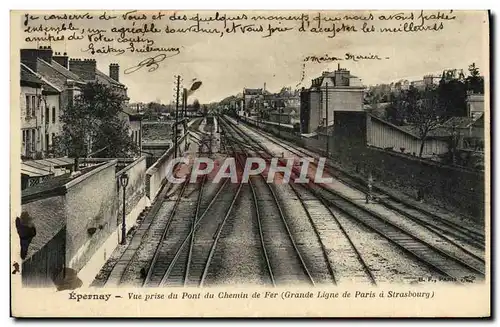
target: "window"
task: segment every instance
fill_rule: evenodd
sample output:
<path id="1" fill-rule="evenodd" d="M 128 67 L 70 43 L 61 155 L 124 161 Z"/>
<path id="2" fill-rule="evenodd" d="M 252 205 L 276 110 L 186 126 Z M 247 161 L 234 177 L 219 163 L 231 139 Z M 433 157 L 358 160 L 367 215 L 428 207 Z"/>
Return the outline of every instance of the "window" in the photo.
<path id="1" fill-rule="evenodd" d="M 26 117 L 29 117 L 31 113 L 30 104 L 30 96 L 26 95 Z"/>
<path id="2" fill-rule="evenodd" d="M 29 130 L 25 130 L 26 141 L 25 148 L 25 155 L 27 155 L 28 156 L 31 150 L 31 134 Z"/>
<path id="3" fill-rule="evenodd" d="M 30 115 L 35 116 L 36 114 L 36 98 L 35 96 L 31 96 L 32 102 L 32 114 Z"/>
<path id="4" fill-rule="evenodd" d="M 54 144 L 55 134 L 56 133 L 52 133 L 51 138 L 51 145 L 53 145 Z"/>
<path id="5" fill-rule="evenodd" d="M 45 150 L 48 150 L 49 144 L 49 134 L 47 134 L 49 133 L 45 134 Z"/>
<path id="6" fill-rule="evenodd" d="M 30 151 L 34 152 L 35 150 L 35 146 L 36 138 L 35 131 L 36 133 L 35 129 L 32 129 L 31 132 L 31 146 Z"/>
<path id="7" fill-rule="evenodd" d="M 52 108 L 52 123 L 55 124 L 56 122 L 56 109 L 54 105 Z"/>

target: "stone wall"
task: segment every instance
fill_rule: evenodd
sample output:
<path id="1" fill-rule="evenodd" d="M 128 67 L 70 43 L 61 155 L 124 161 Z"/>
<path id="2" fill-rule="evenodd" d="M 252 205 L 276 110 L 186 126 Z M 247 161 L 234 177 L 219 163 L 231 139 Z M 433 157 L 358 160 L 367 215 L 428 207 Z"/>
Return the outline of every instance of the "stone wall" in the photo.
<path id="1" fill-rule="evenodd" d="M 416 194 L 419 189 L 423 192 L 424 200 L 437 200 L 446 207 L 459 208 L 481 222 L 484 222 L 485 180 L 484 173 L 466 169 L 444 165 L 429 160 L 417 158 L 409 155 L 375 148 L 367 148 L 365 160 L 372 164 L 375 178 L 387 185 L 396 187 L 409 194 Z"/>
<path id="2" fill-rule="evenodd" d="M 484 221 L 485 177 L 483 172 L 458 167 L 443 165 L 437 162 L 393 151 L 385 150 L 367 146 L 367 118 L 364 112 L 335 112 L 334 132 L 330 140 L 330 151 L 331 157 L 345 168 L 367 174 L 371 169 L 377 182 L 380 182 L 395 189 L 416 197 L 418 189 L 424 190 L 424 199 L 435 201 L 445 207 L 454 208 L 472 216 L 479 221 Z M 305 138 L 282 129 L 279 134 L 275 126 L 259 123 L 248 118 L 241 118 L 249 125 L 260 128 L 275 135 L 325 156 L 326 142 L 325 136 L 318 139 L 312 138 Z"/>
<path id="3" fill-rule="evenodd" d="M 161 189 L 167 181 L 167 167 L 170 161 L 174 156 L 174 148 L 171 148 L 164 153 L 146 172 L 146 181 L 145 179 L 146 194 L 150 202 L 153 202 Z M 186 133 L 179 139 L 178 144 L 178 150 L 181 155 L 187 149 L 189 142 L 189 133 Z"/>
<path id="4" fill-rule="evenodd" d="M 131 227 L 137 218 L 138 214 L 143 210 L 146 204 L 145 182 L 146 176 L 146 157 L 142 156 L 121 170 L 116 175 L 116 186 L 117 194 L 116 192 L 118 206 L 117 213 L 117 226 L 121 227 L 123 214 L 123 189 L 120 184 L 120 175 L 124 173 L 128 175 L 129 179 L 125 195 L 125 209 L 127 230 Z M 131 214 L 137 212 L 137 215 Z"/>
<path id="5" fill-rule="evenodd" d="M 104 164 L 79 178 L 77 178 L 66 184 L 67 189 L 66 200 L 66 222 L 67 226 L 66 249 L 66 258 L 67 266 L 78 271 L 82 268 L 96 251 L 108 238 L 116 228 L 117 220 L 116 221 L 118 207 L 116 177 L 115 169 L 117 160 L 112 160 Z"/>
<path id="6" fill-rule="evenodd" d="M 331 140 L 332 148 L 332 157 L 344 167 L 366 174 L 371 171 L 377 181 L 401 191 L 416 197 L 418 191 L 423 192 L 424 199 L 431 200 L 445 207 L 456 208 L 465 213 L 471 215 L 479 221 L 484 220 L 484 173 L 463 168 L 444 165 L 437 162 L 393 151 L 367 146 L 367 118 L 365 113 L 347 112 L 335 112 L 335 119 L 334 132 Z"/>

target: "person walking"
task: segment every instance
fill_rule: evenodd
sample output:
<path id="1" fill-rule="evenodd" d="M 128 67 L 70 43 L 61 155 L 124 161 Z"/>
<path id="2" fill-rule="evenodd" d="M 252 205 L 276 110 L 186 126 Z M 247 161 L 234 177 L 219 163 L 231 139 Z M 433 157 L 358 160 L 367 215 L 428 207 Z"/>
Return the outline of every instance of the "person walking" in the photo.
<path id="1" fill-rule="evenodd" d="M 373 177 L 371 171 L 369 174 L 367 185 L 368 191 L 367 189 L 366 198 L 366 202 L 368 205 L 372 199 L 373 180 Z"/>
<path id="2" fill-rule="evenodd" d="M 32 240 L 36 235 L 36 229 L 32 218 L 27 211 L 21 212 L 21 216 L 16 218 L 16 228 L 20 239 L 21 253 L 21 259 L 25 259 L 27 255 L 29 246 Z"/>

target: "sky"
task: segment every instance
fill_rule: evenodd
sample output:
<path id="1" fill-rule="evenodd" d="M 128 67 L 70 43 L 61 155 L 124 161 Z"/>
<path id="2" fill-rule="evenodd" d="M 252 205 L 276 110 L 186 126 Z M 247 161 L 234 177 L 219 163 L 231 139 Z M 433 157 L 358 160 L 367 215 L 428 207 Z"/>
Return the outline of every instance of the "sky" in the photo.
<path id="1" fill-rule="evenodd" d="M 51 45 L 54 51 L 65 52 L 72 58 L 96 58 L 98 68 L 107 74 L 109 63 L 118 63 L 120 67 L 120 81 L 126 85 L 131 102 L 142 102 L 159 101 L 169 103 L 175 99 L 175 75 L 180 74 L 185 85 L 196 79 L 202 81 L 202 86 L 190 97 L 190 102 L 196 98 L 202 103 L 218 101 L 228 96 L 242 92 L 243 88 L 264 88 L 272 92 L 278 91 L 283 87 L 310 87 L 311 79 L 321 75 L 322 71 L 337 69 L 339 62 L 321 63 L 307 62 L 304 68 L 303 61 L 306 56 L 325 56 L 345 58 L 346 53 L 365 56 L 377 55 L 383 60 L 340 60 L 341 66 L 360 78 L 365 85 L 371 85 L 404 79 L 417 80 L 427 73 L 441 74 L 442 70 L 455 68 L 467 70 L 468 65 L 474 61 L 484 75 L 488 66 L 488 25 L 486 12 L 469 12 L 453 11 L 456 19 L 444 22 L 444 28 L 439 31 L 400 33 L 338 33 L 330 39 L 327 34 L 301 33 L 296 30 L 300 22 L 284 22 L 283 26 L 294 27 L 293 31 L 282 33 L 278 32 L 267 38 L 263 37 L 266 33 L 227 34 L 223 36 L 204 34 L 175 34 L 157 33 L 150 37 L 158 47 L 180 47 L 180 53 L 161 62 L 155 71 L 149 72 L 144 68 L 130 74 L 123 74 L 125 69 L 133 67 L 146 58 L 156 56 L 157 52 L 146 53 L 100 54 L 87 51 L 89 43 L 86 39 L 79 41 L 67 41 L 68 31 L 59 33 L 66 35 L 66 40 L 57 42 L 25 42 L 25 36 L 44 35 L 20 33 L 19 47 L 31 48 L 42 45 Z M 133 26 L 121 18 L 107 21 L 93 20 L 72 20 L 73 25 L 82 28 L 101 28 L 109 31 L 112 27 Z M 163 12 L 166 16 L 153 22 L 163 30 L 167 25 L 171 28 L 187 27 L 193 23 L 173 22 L 168 19 L 172 12 Z M 39 26 L 41 21 L 46 26 L 60 26 L 63 21 L 44 21 L 43 16 L 38 20 L 29 22 L 29 26 Z M 107 43 L 95 42 L 95 48 L 108 45 L 119 48 L 124 46 L 115 41 Z M 157 12 L 148 12 L 148 20 L 137 22 L 136 26 L 152 22 L 151 15 Z M 326 12 L 330 16 L 344 16 L 347 12 Z M 215 11 L 199 13 L 204 17 L 214 16 Z M 376 21 L 376 28 L 387 26 L 384 22 Z M 204 26 L 221 27 L 219 21 Z M 187 14 L 190 18 L 196 12 L 183 12 L 175 15 Z M 355 14 L 368 16 L 369 12 L 350 12 Z M 402 22 L 394 20 L 386 24 L 398 25 Z M 309 11 L 310 20 L 318 13 Z M 301 13 L 280 12 L 287 15 L 297 15 Z M 359 30 L 363 22 L 354 22 Z M 432 26 L 436 21 L 430 20 L 425 23 Z M 234 16 L 243 12 L 229 12 Z M 420 11 L 412 11 L 416 16 Z M 267 27 L 268 22 L 261 22 Z M 425 13 L 429 15 L 438 11 Z"/>

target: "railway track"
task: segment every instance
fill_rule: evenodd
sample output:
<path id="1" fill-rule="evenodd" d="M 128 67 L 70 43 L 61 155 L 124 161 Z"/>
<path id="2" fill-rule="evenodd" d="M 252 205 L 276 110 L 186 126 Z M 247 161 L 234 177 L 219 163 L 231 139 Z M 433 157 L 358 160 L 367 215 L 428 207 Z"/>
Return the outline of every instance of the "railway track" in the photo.
<path id="1" fill-rule="evenodd" d="M 485 246 L 485 242 L 484 233 L 459 224 L 453 221 L 425 210 L 408 202 L 404 202 L 379 188 L 374 187 L 373 195 L 377 202 L 383 205 L 387 208 L 405 216 L 409 219 L 420 224 L 429 230 L 436 233 L 440 237 L 460 248 L 470 255 L 480 256 L 464 247 L 459 243 L 465 243 L 484 250 Z M 330 174 L 346 185 L 361 192 L 366 192 L 367 188 L 364 181 L 354 178 L 343 171 L 327 163 L 325 167 Z M 285 150 L 300 157 L 305 156 L 316 159 L 320 158 L 312 152 L 301 148 L 287 141 L 281 139 L 278 141 L 263 131 L 259 131 L 259 135 L 282 148 L 284 143 L 287 147 Z M 484 263 L 484 258 L 480 258 Z M 449 237 L 445 236 L 446 233 Z M 458 240 L 457 243 L 454 239 Z"/>
<path id="2" fill-rule="evenodd" d="M 277 196 L 271 185 L 267 183 L 263 175 L 259 174 L 259 178 L 250 178 L 248 182 L 251 188 L 254 200 L 254 204 L 256 209 L 263 254 L 267 265 L 271 281 L 274 286 L 282 284 L 287 285 L 305 280 L 315 286 L 315 282 L 291 232 L 287 222 L 283 209 Z M 246 158 L 248 156 L 248 151 L 245 144 L 238 142 L 234 142 L 233 146 L 237 145 Z M 266 212 L 265 216 L 260 216 L 260 208 L 262 204 L 269 202 L 273 204 L 266 207 Z M 230 127 L 230 125 L 222 125 L 224 126 Z M 238 157 L 241 166 L 243 166 Z"/>
<path id="3" fill-rule="evenodd" d="M 371 285 L 376 285 L 376 281 L 368 265 L 360 253 L 342 224 L 330 207 L 320 196 L 313 200 L 306 199 L 294 185 L 290 183 L 289 186 L 299 201 L 314 231 L 320 245 L 322 254 L 334 284 L 337 284 L 335 273 L 335 269 L 332 264 L 328 256 L 326 248 L 321 235 L 321 229 L 336 230 L 331 225 L 332 220 L 340 233 L 334 235 L 330 234 L 326 237 L 334 237 L 338 244 L 346 243 L 343 248 L 354 253 L 354 256 L 345 256 L 352 260 L 347 264 L 351 269 L 351 276 L 351 280 L 355 279 L 359 282 L 364 281 L 368 281 Z M 247 144 L 254 141 L 238 129 L 234 129 L 241 137 L 247 140 Z M 270 160 L 270 157 L 264 157 L 263 154 L 269 154 L 265 151 L 260 151 L 257 149 L 257 153 L 265 160 Z M 258 148 L 261 150 L 266 150 L 258 144 L 253 148 Z M 358 277 L 353 279 L 352 276 Z M 302 188 L 307 191 L 307 188 Z"/>
<path id="4" fill-rule="evenodd" d="M 191 273 L 188 262 L 189 250 L 192 246 L 192 234 L 196 232 L 200 224 L 216 201 L 228 182 L 227 178 L 221 184 L 203 212 L 199 215 L 194 225 L 192 219 L 183 219 L 188 221 L 184 223 L 185 228 L 184 233 L 179 233 L 179 228 L 176 228 L 177 239 L 169 244 L 163 242 L 158 244 L 157 251 L 160 254 L 151 260 L 149 271 L 152 272 L 144 279 L 143 286 L 184 286 L 186 278 L 186 272 Z M 164 260 L 159 260 L 161 254 Z"/>
<path id="5" fill-rule="evenodd" d="M 321 198 L 347 215 L 378 233 L 408 253 L 412 255 L 441 274 L 458 282 L 462 281 L 464 277 L 471 276 L 476 279 L 481 279 L 484 275 L 484 268 L 481 261 L 471 256 L 475 263 L 466 262 L 439 249 L 415 236 L 381 216 L 370 211 L 365 208 L 354 203 L 349 199 L 339 193 L 332 190 L 322 185 L 317 184 L 315 189 L 309 184 L 308 189 L 319 198 Z M 256 146 L 269 154 L 269 151 L 260 144 L 254 140 Z M 239 131 L 248 139 L 252 138 L 242 131 Z M 293 172 L 298 175 L 297 171 Z"/>
<path id="6" fill-rule="evenodd" d="M 181 187 L 172 209 L 167 220 L 167 224 L 161 232 L 159 240 L 157 241 L 153 239 L 158 245 L 156 247 L 144 281 L 142 286 L 157 286 L 159 276 L 162 270 L 164 269 L 169 256 L 168 246 L 166 246 L 166 240 L 167 234 L 173 224 L 178 224 L 182 226 L 174 226 L 179 230 L 185 229 L 182 223 L 182 220 L 178 220 L 174 221 L 176 215 L 178 215 L 178 209 L 182 198 L 189 184 L 189 175 L 181 186 Z"/>
<path id="7" fill-rule="evenodd" d="M 195 212 L 191 219 L 188 219 L 184 226 L 188 226 L 187 231 L 178 237 L 177 241 L 174 245 L 162 243 L 159 244 L 157 250 L 159 255 L 154 256 L 150 266 L 149 273 L 144 282 L 144 286 L 154 285 L 159 287 L 166 286 L 203 286 L 204 280 L 222 229 L 241 190 L 241 183 L 237 186 L 236 190 L 227 189 L 227 186 L 232 187 L 227 178 L 222 182 L 217 191 L 202 213 L 202 199 L 204 198 L 203 187 L 207 178 L 204 177 L 198 194 Z M 220 195 L 233 198 L 225 211 L 225 215 L 219 215 L 210 209 L 219 210 L 223 205 L 214 206 L 218 199 L 223 203 L 229 202 L 225 199 L 220 199 Z M 207 239 L 212 239 L 211 246 L 207 245 Z M 205 237 L 199 237 L 198 232 L 201 231 Z M 223 217 L 221 221 L 214 221 L 219 217 Z M 158 260 L 162 256 L 166 260 Z"/>

